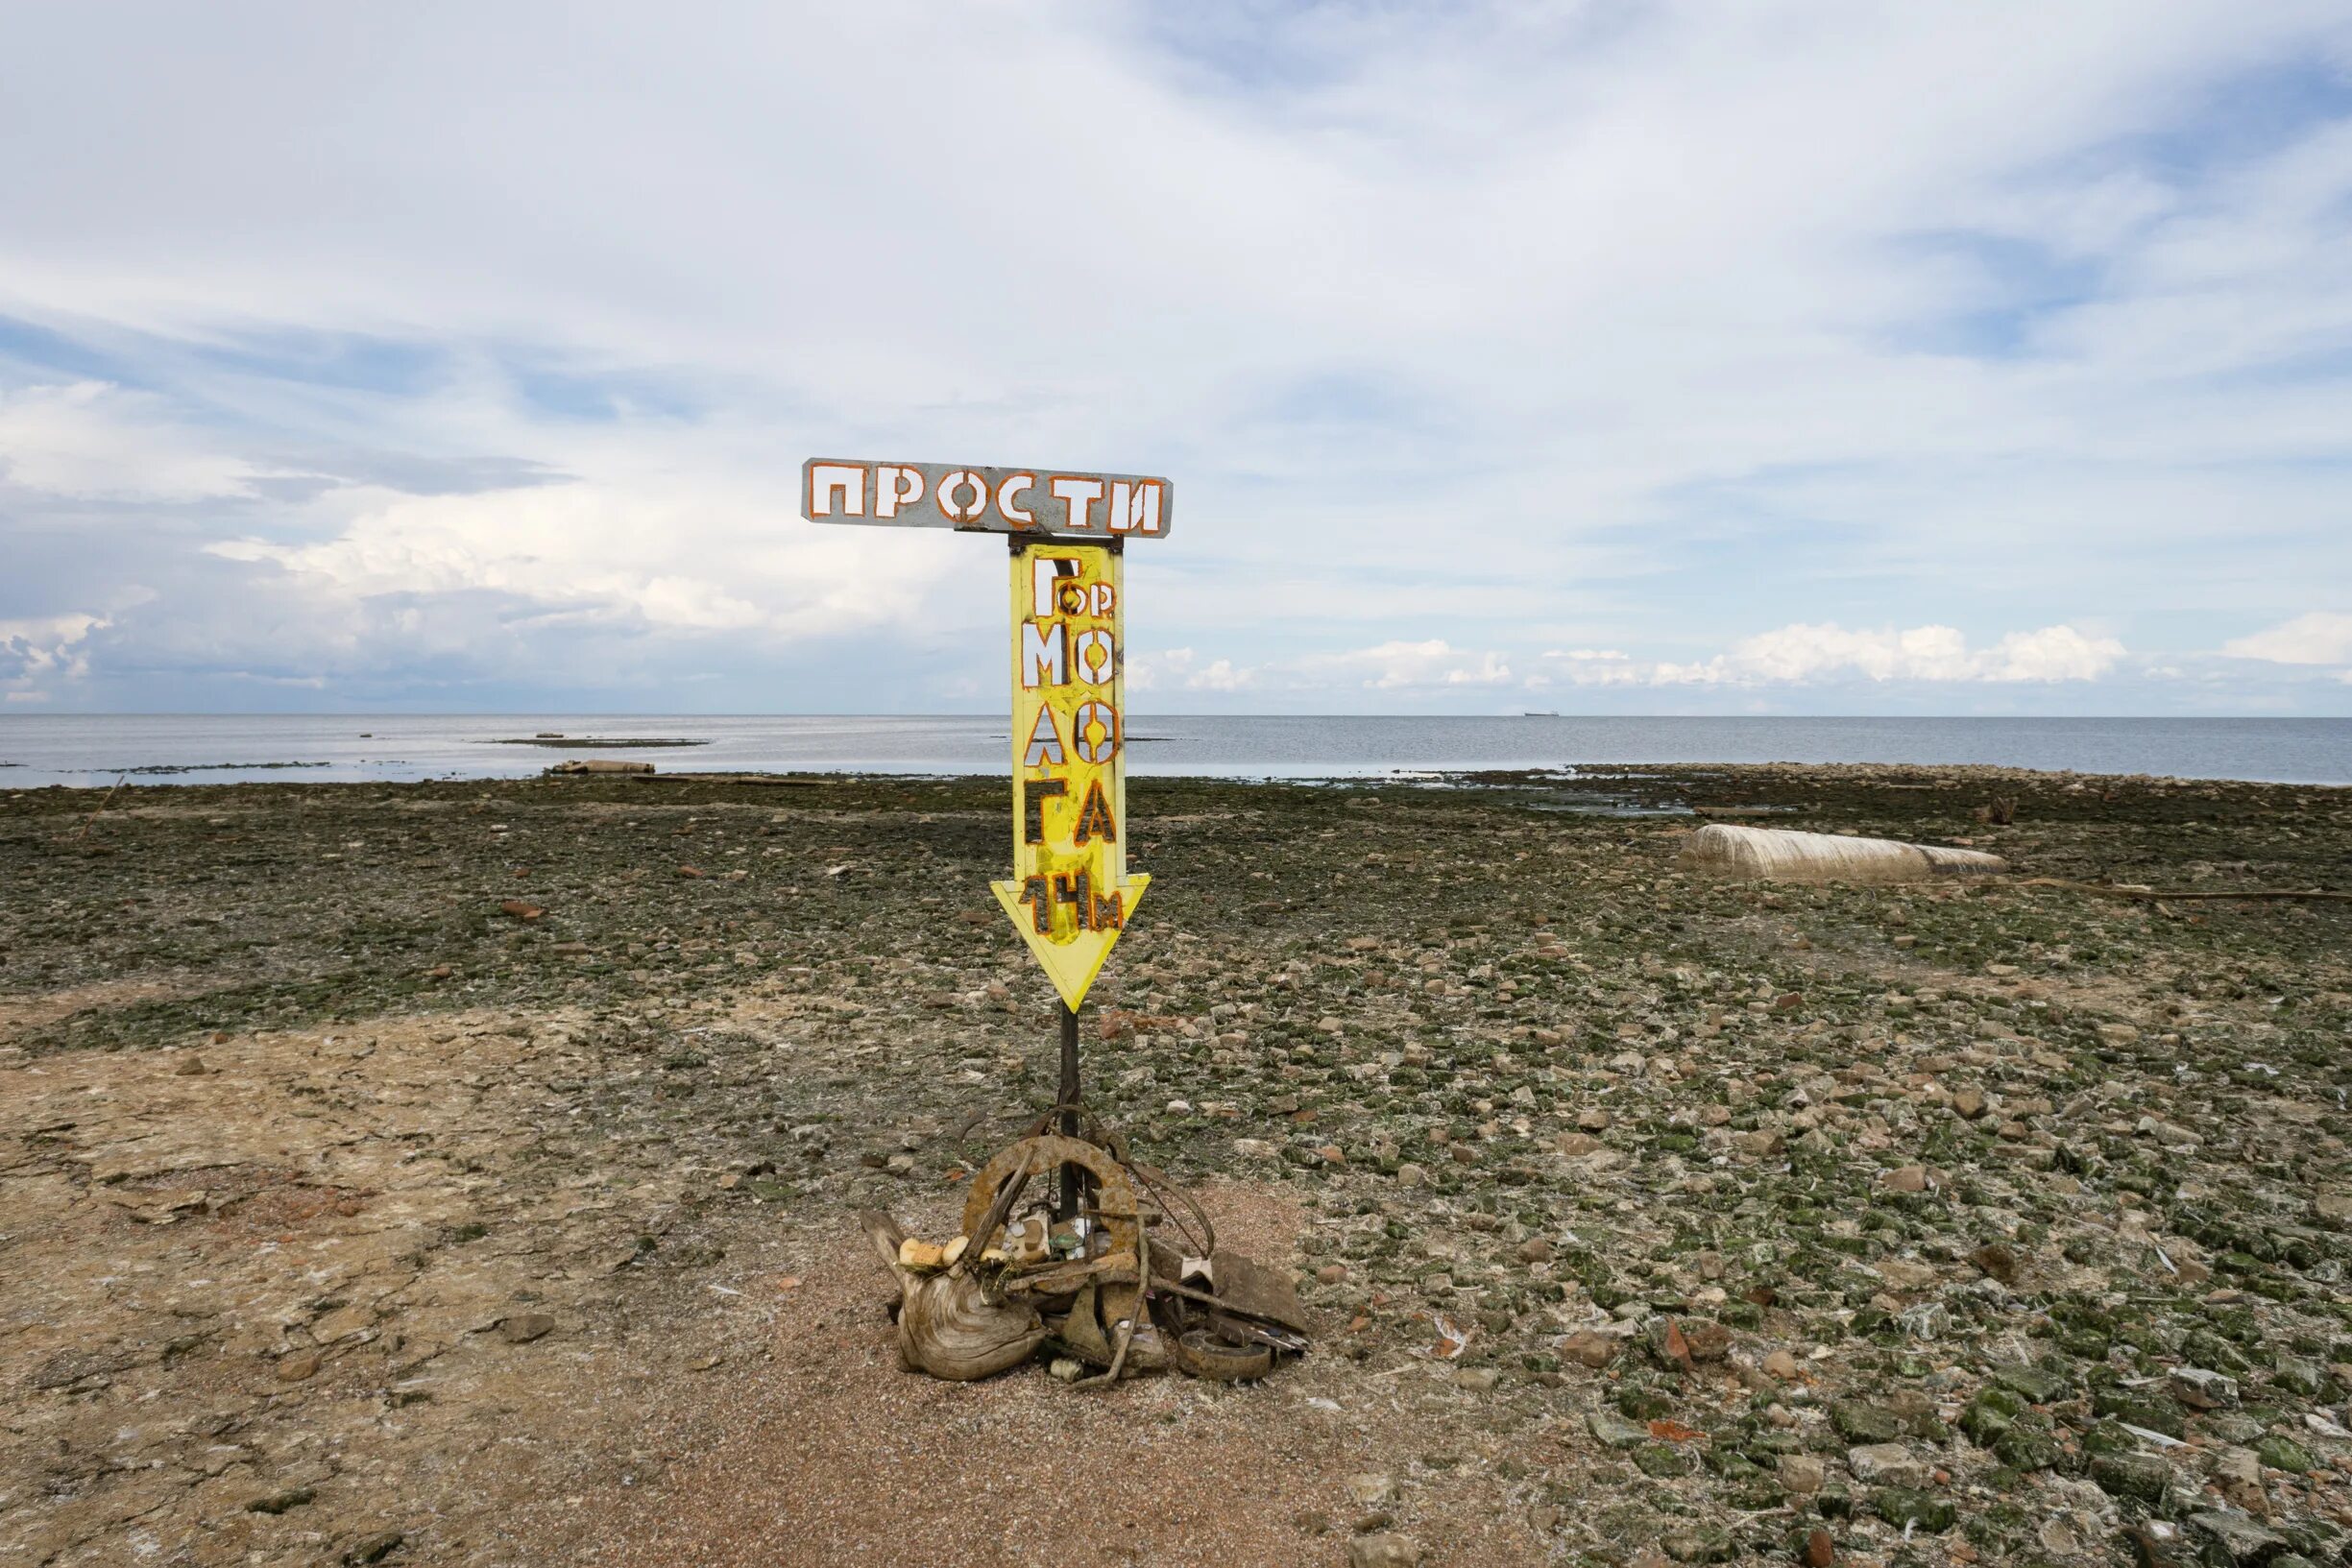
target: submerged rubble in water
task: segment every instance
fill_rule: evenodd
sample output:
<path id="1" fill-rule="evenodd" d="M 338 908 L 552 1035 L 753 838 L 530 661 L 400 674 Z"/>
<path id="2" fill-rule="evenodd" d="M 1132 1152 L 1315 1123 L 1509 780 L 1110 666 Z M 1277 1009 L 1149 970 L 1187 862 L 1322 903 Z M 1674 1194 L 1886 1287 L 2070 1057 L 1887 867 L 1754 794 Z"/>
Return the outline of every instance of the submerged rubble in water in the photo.
<path id="1" fill-rule="evenodd" d="M 1290 1206 L 1296 1272 L 1317 1349 L 1267 1386 L 1123 1385 L 1167 1435 L 1237 1418 L 1281 1502 L 1224 1485 L 1221 1524 L 1167 1525 L 1162 1561 L 1229 1535 L 1224 1560 L 1491 1562 L 2280 1562 L 2341 1560 L 2352 1538 L 2350 913 L 2342 903 L 2109 900 L 2026 879 L 2199 891 L 2345 885 L 2352 807 L 2343 790 L 1947 769 L 1629 769 L 1588 779 L 1640 815 L 1563 812 L 1546 779 L 1320 788 L 1133 780 L 1130 858 L 1154 887 L 1087 1008 L 1087 1098 L 1158 1168 Z M 945 1235 L 975 1165 L 1052 1098 L 1052 999 L 985 890 L 1005 844 L 1003 783 L 845 780 L 798 790 L 589 779 L 465 784 L 126 788 L 84 833 L 98 792 L 0 793 L 0 1561 L 419 1561 L 640 1560 L 685 1530 L 725 1562 L 726 1513 L 684 1505 L 699 1455 L 727 1453 L 726 1389 L 782 1379 L 792 1357 L 885 1375 L 892 1330 L 846 1213 L 885 1207 Z M 1707 883 L 1676 872 L 1684 808 L 2000 854 L 2011 877 L 1875 887 Z M 915 1527 L 821 1513 L 827 1472 L 805 1468 L 737 1526 L 746 1541 L 792 1525 L 817 1562 Z M 949 1448 L 906 1479 L 943 1518 L 990 1515 Z M 835 1255 L 861 1269 L 860 1310 L 790 1317 Z M 846 1488 L 907 1434 L 818 1433 Z M 970 1398 L 1019 1402 L 1040 1367 L 971 1387 Z"/>

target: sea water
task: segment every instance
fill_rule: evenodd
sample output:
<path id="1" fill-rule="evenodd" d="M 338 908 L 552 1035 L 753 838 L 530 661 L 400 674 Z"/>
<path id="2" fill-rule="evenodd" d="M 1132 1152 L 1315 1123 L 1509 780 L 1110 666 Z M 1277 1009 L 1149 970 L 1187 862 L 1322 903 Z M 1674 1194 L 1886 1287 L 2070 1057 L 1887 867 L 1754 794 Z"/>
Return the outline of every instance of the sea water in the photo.
<path id="1" fill-rule="evenodd" d="M 1980 763 L 2037 769 L 2352 784 L 2352 718 L 2162 718 L 1201 716 L 1136 714 L 1128 737 L 1131 774 L 1299 779 L 1656 762 L 1772 762 Z M 400 781 L 528 776 L 572 755 L 651 761 L 663 771 L 856 771 L 949 775 L 1005 773 L 1009 760 L 1004 716 L 289 715 L 85 715 L 0 714 L 0 790 L 51 784 L 104 785 L 126 774 L 138 783 Z M 569 740 L 689 741 L 691 745 L 574 749 L 542 742 L 542 731 Z"/>

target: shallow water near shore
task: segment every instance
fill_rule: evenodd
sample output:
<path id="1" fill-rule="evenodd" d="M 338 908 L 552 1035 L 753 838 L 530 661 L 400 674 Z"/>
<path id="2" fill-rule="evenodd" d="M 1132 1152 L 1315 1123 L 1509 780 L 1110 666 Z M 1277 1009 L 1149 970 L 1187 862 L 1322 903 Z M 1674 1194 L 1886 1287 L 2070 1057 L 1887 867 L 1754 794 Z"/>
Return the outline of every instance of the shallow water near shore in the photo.
<path id="1" fill-rule="evenodd" d="M 2076 772 L 2336 784 L 2352 784 L 2352 718 L 2068 718 L 1152 715 L 1133 718 L 1129 768 L 1136 775 L 1295 779 L 1376 776 L 1394 772 L 1543 769 L 1634 762 L 1973 764 Z M 652 761 L 664 771 L 817 771 L 954 776 L 1001 772 L 1006 764 L 1006 721 L 999 715 L 150 715 L 0 714 L 0 788 L 103 784 L 125 773 L 147 783 L 336 782 L 527 777 L 592 742 L 598 757 Z"/>

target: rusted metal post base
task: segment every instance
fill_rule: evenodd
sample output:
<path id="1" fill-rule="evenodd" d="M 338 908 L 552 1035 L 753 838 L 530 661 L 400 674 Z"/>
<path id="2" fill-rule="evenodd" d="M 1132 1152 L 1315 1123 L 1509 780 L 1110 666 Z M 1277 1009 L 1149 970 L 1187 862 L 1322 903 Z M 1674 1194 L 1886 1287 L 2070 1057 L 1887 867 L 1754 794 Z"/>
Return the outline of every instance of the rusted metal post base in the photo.
<path id="1" fill-rule="evenodd" d="M 1062 1136 L 1074 1138 L 1079 1134 L 1078 1105 L 1079 1097 L 1079 1025 L 1078 1012 L 1065 1003 L 1060 1009 L 1060 1044 L 1059 1085 L 1056 1103 L 1061 1107 L 1058 1129 Z M 1079 1207 L 1079 1173 L 1077 1166 L 1066 1164 L 1061 1167 L 1055 1213 L 1058 1218 L 1069 1219 L 1077 1217 Z"/>

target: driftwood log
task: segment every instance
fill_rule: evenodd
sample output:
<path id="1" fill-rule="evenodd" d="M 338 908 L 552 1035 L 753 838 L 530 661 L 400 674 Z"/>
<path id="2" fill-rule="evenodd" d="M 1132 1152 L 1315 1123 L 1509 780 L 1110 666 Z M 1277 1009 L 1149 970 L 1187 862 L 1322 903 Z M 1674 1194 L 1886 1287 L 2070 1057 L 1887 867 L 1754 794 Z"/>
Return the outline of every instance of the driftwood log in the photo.
<path id="1" fill-rule="evenodd" d="M 1049 1333 L 1034 1310 L 1023 1303 L 989 1303 L 978 1279 L 966 1268 L 925 1274 L 900 1266 L 904 1230 L 885 1214 L 868 1211 L 859 1217 L 876 1250 L 898 1282 L 901 1298 L 897 1323 L 899 1354 L 905 1368 L 951 1381 L 968 1381 L 994 1375 L 1031 1358 Z"/>
<path id="2" fill-rule="evenodd" d="M 1791 882 L 1899 882 L 1949 877 L 1994 875 L 2008 869 L 2004 859 L 1982 852 L 1881 839 L 1710 823 L 1690 835 L 1682 849 L 1678 863 L 1685 871 L 1714 877 Z"/>
<path id="3" fill-rule="evenodd" d="M 2157 889 L 2146 886 L 2096 884 L 2059 879 L 2028 879 L 2017 884 L 2022 887 L 2051 888 L 2092 895 L 2146 902 L 2202 902 L 2238 900 L 2352 901 L 2352 890 L 2253 888 L 2236 889 Z"/>

